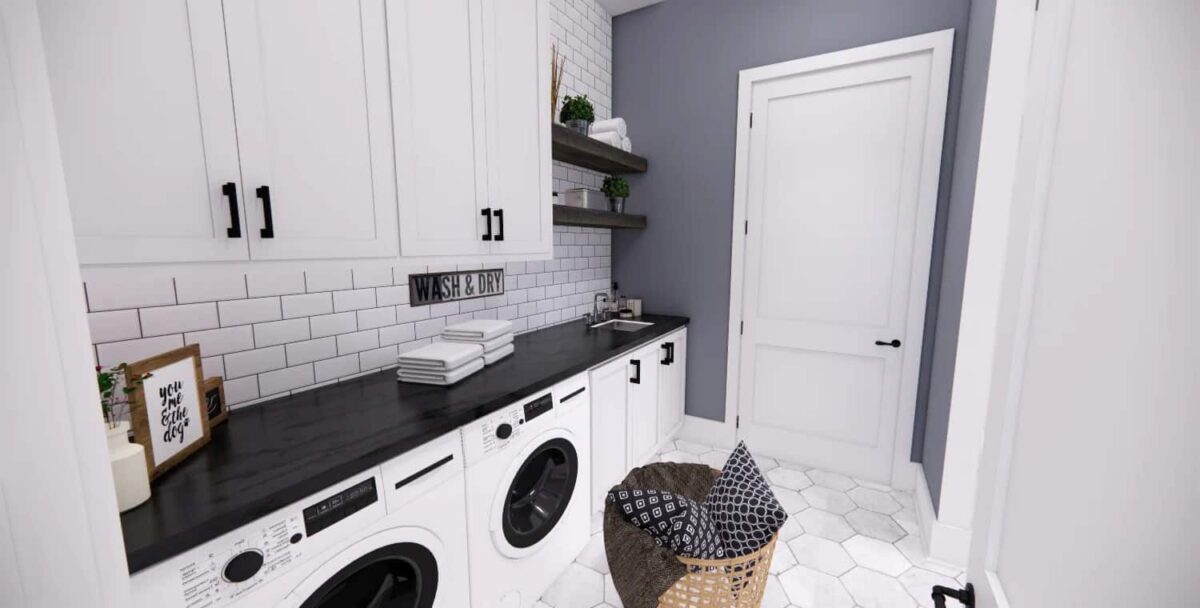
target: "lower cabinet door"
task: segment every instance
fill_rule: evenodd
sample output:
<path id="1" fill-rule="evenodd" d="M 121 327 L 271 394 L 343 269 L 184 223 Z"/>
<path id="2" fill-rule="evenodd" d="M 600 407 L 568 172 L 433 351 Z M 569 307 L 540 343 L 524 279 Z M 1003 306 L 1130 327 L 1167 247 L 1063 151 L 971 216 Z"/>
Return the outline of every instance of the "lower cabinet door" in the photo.
<path id="1" fill-rule="evenodd" d="M 630 468 L 645 464 L 653 458 L 655 449 L 658 443 L 658 407 L 659 347 L 657 342 L 636 351 L 630 360 L 627 405 L 627 415 L 628 458 Z"/>
<path id="2" fill-rule="evenodd" d="M 590 383 L 592 391 L 591 416 L 592 472 L 592 502 L 594 511 L 603 511 L 607 493 L 611 487 L 622 480 L 627 471 L 626 417 L 630 357 L 624 357 L 590 372 Z"/>
<path id="3" fill-rule="evenodd" d="M 658 397 L 658 441 L 661 443 L 677 433 L 683 420 L 684 406 L 687 332 L 683 330 L 660 342 L 660 371 Z"/>

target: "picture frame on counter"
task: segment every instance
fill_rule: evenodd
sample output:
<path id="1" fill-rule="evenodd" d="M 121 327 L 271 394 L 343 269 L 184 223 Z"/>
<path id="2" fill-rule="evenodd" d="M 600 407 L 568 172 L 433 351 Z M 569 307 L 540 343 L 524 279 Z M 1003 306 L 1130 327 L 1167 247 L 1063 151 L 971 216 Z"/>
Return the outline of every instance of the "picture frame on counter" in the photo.
<path id="1" fill-rule="evenodd" d="M 203 388 L 204 398 L 210 429 L 215 427 L 226 420 L 228 416 L 228 408 L 224 393 L 224 387 L 223 378 L 219 376 L 205 378 Z"/>
<path id="2" fill-rule="evenodd" d="M 130 416 L 135 442 L 144 447 L 150 480 L 154 480 L 208 443 L 211 436 L 199 345 L 189 345 L 126 365 L 126 379 L 135 389 L 130 395 Z M 142 382 L 131 382 L 136 378 L 141 378 L 150 373 Z"/>

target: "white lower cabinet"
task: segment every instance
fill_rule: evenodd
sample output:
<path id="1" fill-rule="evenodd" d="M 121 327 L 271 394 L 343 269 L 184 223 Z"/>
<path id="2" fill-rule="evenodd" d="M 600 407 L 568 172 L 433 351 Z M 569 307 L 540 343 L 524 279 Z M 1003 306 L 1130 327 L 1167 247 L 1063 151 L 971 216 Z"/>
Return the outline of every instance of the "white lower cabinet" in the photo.
<path id="1" fill-rule="evenodd" d="M 649 463 L 663 442 L 677 431 L 683 419 L 684 403 L 684 369 L 686 365 L 686 328 L 670 334 L 591 371 L 590 378 L 592 389 L 592 444 L 593 510 L 602 512 L 608 490 L 623 479 L 630 469 Z"/>

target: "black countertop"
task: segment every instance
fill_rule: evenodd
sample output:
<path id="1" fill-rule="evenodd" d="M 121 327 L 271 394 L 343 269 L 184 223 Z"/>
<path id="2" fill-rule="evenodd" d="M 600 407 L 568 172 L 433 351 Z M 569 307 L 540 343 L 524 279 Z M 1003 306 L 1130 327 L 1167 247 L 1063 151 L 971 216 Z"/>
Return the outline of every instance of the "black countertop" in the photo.
<path id="1" fill-rule="evenodd" d="M 151 500 L 121 516 L 129 569 L 132 573 L 174 556 L 352 476 L 687 324 L 684 317 L 644 316 L 655 324 L 637 332 L 588 330 L 580 320 L 516 336 L 514 354 L 451 387 L 399 383 L 392 369 L 233 411 L 226 422 L 213 429 L 211 443 L 153 483 Z"/>

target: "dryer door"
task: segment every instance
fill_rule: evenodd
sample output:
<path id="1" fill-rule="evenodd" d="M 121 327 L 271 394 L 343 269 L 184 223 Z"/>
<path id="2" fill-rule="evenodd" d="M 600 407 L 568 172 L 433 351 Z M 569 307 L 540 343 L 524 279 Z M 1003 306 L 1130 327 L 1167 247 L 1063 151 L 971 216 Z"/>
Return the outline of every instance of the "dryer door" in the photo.
<path id="1" fill-rule="evenodd" d="M 421 544 L 404 542 L 386 545 L 361 556 L 344 567 L 322 584 L 301 604 L 301 608 L 432 608 L 438 587 L 438 568 L 435 556 Z"/>
<path id="2" fill-rule="evenodd" d="M 579 471 L 578 455 L 573 444 L 566 437 L 556 437 L 538 444 L 527 456 L 517 469 L 504 497 L 500 522 L 505 540 L 513 547 L 521 549 L 536 544 L 550 533 L 566 511 L 574 491 Z"/>

